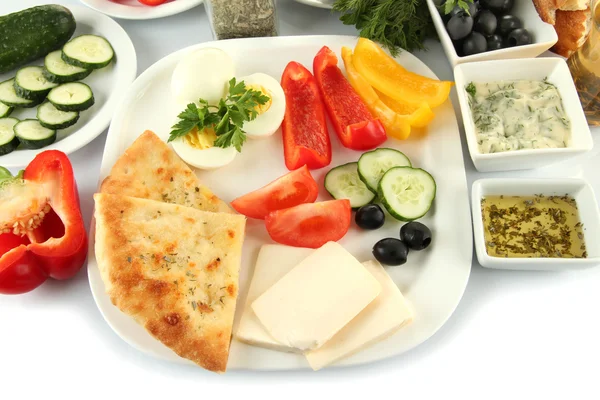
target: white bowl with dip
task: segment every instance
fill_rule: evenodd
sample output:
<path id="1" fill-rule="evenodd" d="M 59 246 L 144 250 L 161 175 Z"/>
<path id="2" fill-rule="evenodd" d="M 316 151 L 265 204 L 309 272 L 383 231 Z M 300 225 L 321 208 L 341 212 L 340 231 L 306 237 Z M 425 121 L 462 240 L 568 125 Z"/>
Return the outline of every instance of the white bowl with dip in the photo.
<path id="1" fill-rule="evenodd" d="M 488 268 L 514 270 L 551 270 L 580 269 L 600 265 L 600 213 L 595 195 L 591 186 L 587 181 L 577 178 L 568 178 L 564 179 L 483 179 L 475 181 L 472 188 L 472 212 L 475 247 L 477 258 L 481 266 Z M 587 258 L 538 258 L 514 257 L 507 258 L 489 255 L 486 244 L 484 220 L 481 204 L 482 199 L 489 196 L 534 196 L 540 194 L 546 196 L 562 196 L 567 195 L 575 200 L 582 228 L 583 240 L 587 254 Z"/>
<path id="2" fill-rule="evenodd" d="M 512 59 L 536 57 L 552 47 L 557 42 L 558 37 L 553 26 L 542 21 L 534 6 L 532 1 L 526 0 L 515 1 L 514 7 L 510 14 L 514 15 L 520 18 L 524 26 L 533 36 L 533 43 L 528 45 L 518 46 L 485 52 L 468 56 L 459 56 L 448 33 L 444 22 L 436 6 L 441 1 L 431 0 L 426 0 L 436 30 L 448 59 L 453 67 L 462 63 L 467 63 L 479 61 L 490 60 Z"/>
<path id="3" fill-rule="evenodd" d="M 454 70 L 456 87 L 470 155 L 476 169 L 482 172 L 520 170 L 538 168 L 561 161 L 584 153 L 593 149 L 593 140 L 570 73 L 566 62 L 559 58 L 537 58 L 533 59 L 505 60 L 486 61 L 457 65 Z M 522 80 L 531 81 L 541 81 L 545 79 L 556 87 L 562 99 L 562 106 L 565 114 L 570 124 L 570 135 L 566 139 L 566 147 L 558 148 L 530 148 L 492 153 L 481 152 L 477 136 L 482 134 L 477 128 L 470 105 L 470 97 L 465 88 L 472 82 L 480 84 L 508 81 Z M 540 112 L 540 110 L 530 109 L 532 113 Z"/>

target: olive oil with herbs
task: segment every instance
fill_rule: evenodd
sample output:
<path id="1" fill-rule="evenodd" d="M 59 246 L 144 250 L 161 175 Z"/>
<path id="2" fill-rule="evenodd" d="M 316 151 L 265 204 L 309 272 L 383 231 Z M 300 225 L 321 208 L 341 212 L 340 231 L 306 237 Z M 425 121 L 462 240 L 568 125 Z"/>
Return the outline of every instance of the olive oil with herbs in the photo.
<path id="1" fill-rule="evenodd" d="M 495 257 L 516 258 L 586 258 L 587 255 L 582 224 L 579 217 L 576 201 L 571 196 L 550 196 L 537 195 L 533 196 L 487 196 L 481 200 L 486 247 L 488 255 Z"/>

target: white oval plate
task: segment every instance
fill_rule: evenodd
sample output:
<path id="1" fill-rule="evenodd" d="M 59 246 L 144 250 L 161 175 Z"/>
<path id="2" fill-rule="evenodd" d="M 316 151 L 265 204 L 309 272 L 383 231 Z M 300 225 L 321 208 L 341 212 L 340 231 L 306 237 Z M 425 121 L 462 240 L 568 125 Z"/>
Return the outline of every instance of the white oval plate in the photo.
<path id="1" fill-rule="evenodd" d="M 470 273 L 472 257 L 472 231 L 468 192 L 458 127 L 451 103 L 447 102 L 435 110 L 437 116 L 426 133 L 417 134 L 403 142 L 390 139 L 383 145 L 401 149 L 418 166 L 430 171 L 437 182 L 437 200 L 423 222 L 433 230 L 434 242 L 426 251 L 410 253 L 408 262 L 401 267 L 387 269 L 417 313 L 414 322 L 386 340 L 342 361 L 337 365 L 351 365 L 375 361 L 403 353 L 428 339 L 441 327 L 454 311 L 462 296 Z M 131 87 L 122 105 L 116 113 L 110 127 L 99 179 L 104 179 L 125 149 L 146 129 L 151 129 L 166 140 L 175 116 L 169 108 L 170 80 L 174 67 L 186 52 L 201 47 L 218 47 L 228 52 L 235 61 L 238 77 L 262 71 L 278 79 L 291 59 L 311 67 L 313 58 L 322 46 L 327 45 L 339 54 L 342 46 L 354 47 L 357 38 L 345 36 L 300 36 L 252 39 L 243 39 L 205 43 L 173 53 L 146 70 Z M 201 180 L 226 202 L 258 188 L 288 172 L 284 164 L 281 133 L 267 139 L 247 142 L 242 152 L 231 164 L 218 170 L 197 172 Z M 135 348 L 163 359 L 178 362 L 187 362 L 148 334 L 143 328 L 117 309 L 106 294 L 95 259 L 93 241 L 94 223 L 92 222 L 88 272 L 90 284 L 95 300 L 103 316 L 116 333 Z M 309 368 L 305 358 L 299 355 L 278 352 L 250 346 L 233 340 L 228 368 L 273 370 Z M 359 231 L 354 225 L 340 243 L 362 261 L 372 258 L 371 248 L 381 238 L 398 236 L 401 224 L 389 217 L 384 227 L 376 231 Z M 272 243 L 261 221 L 248 220 L 240 277 L 240 305 L 244 303 L 258 250 L 264 243 Z M 334 131 L 330 128 L 333 152 L 331 167 L 357 160 L 361 153 L 341 147 Z M 410 53 L 404 51 L 398 59 L 407 69 L 435 78 L 432 71 Z M 321 185 L 328 168 L 311 172 Z M 320 200 L 330 199 L 322 187 Z"/>
<path id="2" fill-rule="evenodd" d="M 319 8 L 332 9 L 334 0 L 294 0 L 296 1 L 303 4 Z"/>
<path id="3" fill-rule="evenodd" d="M 98 136 L 108 127 L 114 110 L 137 75 L 137 61 L 134 47 L 129 37 L 119 24 L 105 15 L 81 6 L 69 6 L 78 26 L 73 37 L 83 34 L 94 34 L 102 36 L 109 40 L 115 52 L 115 61 L 108 67 L 95 71 L 82 81 L 91 87 L 95 98 L 95 105 L 81 113 L 79 121 L 73 126 L 63 130 L 59 130 L 56 142 L 51 145 L 38 150 L 28 150 L 18 149 L 6 155 L 0 157 L 0 165 L 13 168 L 25 166 L 41 151 L 53 149 L 59 150 L 67 154 L 71 153 L 86 145 Z M 10 116 L 20 119 L 31 118 L 36 118 L 37 107 L 29 109 L 16 109 Z M 0 75 L 0 82 L 15 76 L 16 70 Z M 30 64 L 43 66 L 43 58 Z"/>
<path id="4" fill-rule="evenodd" d="M 142 4 L 137 0 L 119 0 L 118 2 L 113 0 L 82 0 L 80 1 L 91 8 L 110 16 L 117 18 L 132 20 L 144 20 L 161 18 L 181 13 L 202 4 L 203 0 L 172 0 L 157 6 L 149 6 Z"/>

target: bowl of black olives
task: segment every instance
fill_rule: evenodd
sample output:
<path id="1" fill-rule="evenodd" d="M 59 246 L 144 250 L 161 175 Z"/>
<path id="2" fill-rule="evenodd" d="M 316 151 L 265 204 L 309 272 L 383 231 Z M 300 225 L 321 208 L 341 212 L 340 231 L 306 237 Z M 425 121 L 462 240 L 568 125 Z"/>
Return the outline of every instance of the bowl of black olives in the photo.
<path id="1" fill-rule="evenodd" d="M 554 45 L 558 39 L 553 26 L 542 21 L 538 14 L 532 1 L 516 0 L 463 0 L 460 7 L 457 0 L 427 0 L 434 24 L 445 52 L 452 65 L 468 62 L 498 59 L 531 58 L 536 57 Z"/>

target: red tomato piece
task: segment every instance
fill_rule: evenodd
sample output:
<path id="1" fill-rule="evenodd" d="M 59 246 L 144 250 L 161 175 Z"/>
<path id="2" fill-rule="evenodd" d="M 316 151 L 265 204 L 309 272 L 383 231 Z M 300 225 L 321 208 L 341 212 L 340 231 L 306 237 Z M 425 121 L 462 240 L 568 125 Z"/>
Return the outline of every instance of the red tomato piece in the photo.
<path id="1" fill-rule="evenodd" d="M 384 126 L 370 112 L 359 95 L 354 90 L 338 66 L 338 59 L 334 52 L 325 45 L 315 57 L 313 64 L 313 71 L 319 87 L 329 117 L 343 146 L 355 150 L 366 150 L 375 148 L 384 142 L 387 138 Z"/>
<path id="2" fill-rule="evenodd" d="M 332 155 L 331 145 L 326 123 L 324 106 L 321 97 L 315 78 L 304 66 L 296 62 L 290 62 L 284 71 L 281 82 L 286 98 L 286 110 L 282 128 L 285 162 L 287 168 L 292 171 L 306 164 L 311 169 L 316 169 L 324 167 L 330 164 Z"/>
<path id="3" fill-rule="evenodd" d="M 266 227 L 271 238 L 275 241 L 282 244 L 297 247 L 318 248 L 330 241 L 336 241 L 342 238 L 347 232 L 351 223 L 351 208 L 349 200 L 343 199 L 308 204 L 304 204 L 270 213 L 265 219 Z"/>
<path id="4" fill-rule="evenodd" d="M 137 0 L 141 3 L 150 6 L 155 6 L 160 5 L 166 2 L 166 0 Z"/>
<path id="5" fill-rule="evenodd" d="M 313 203 L 316 199 L 318 195 L 318 184 L 311 175 L 306 165 L 301 168 L 291 172 L 279 178 L 265 186 L 257 190 L 235 199 L 231 204 L 234 209 L 240 213 L 250 218 L 263 219 L 271 212 L 305 203 Z"/>

